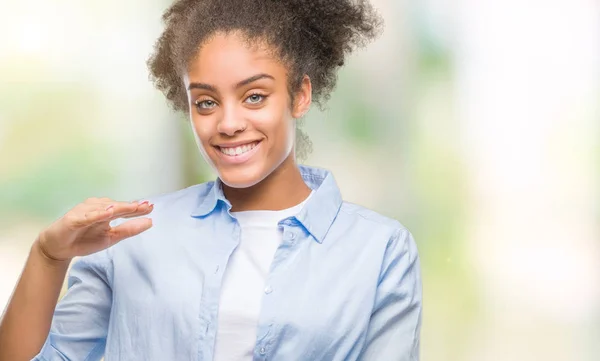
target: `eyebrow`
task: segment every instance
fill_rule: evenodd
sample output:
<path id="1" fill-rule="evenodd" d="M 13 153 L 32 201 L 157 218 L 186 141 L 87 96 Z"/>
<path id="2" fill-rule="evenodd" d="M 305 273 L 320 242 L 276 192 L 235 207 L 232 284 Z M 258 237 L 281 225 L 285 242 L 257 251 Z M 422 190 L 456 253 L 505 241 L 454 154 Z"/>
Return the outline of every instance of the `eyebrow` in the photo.
<path id="1" fill-rule="evenodd" d="M 274 77 L 270 75 L 263 73 L 261 73 L 248 78 L 244 80 L 243 80 L 236 85 L 236 89 L 247 85 L 259 80 L 264 79 L 269 79 L 274 80 Z"/>
<path id="2" fill-rule="evenodd" d="M 241 81 L 236 84 L 235 88 L 237 89 L 262 79 L 270 79 L 274 80 L 274 77 L 268 74 L 262 73 L 248 78 Z M 202 89 L 214 92 L 216 93 L 217 91 L 216 87 L 212 85 L 204 83 L 190 83 L 187 90 L 196 89 Z"/>

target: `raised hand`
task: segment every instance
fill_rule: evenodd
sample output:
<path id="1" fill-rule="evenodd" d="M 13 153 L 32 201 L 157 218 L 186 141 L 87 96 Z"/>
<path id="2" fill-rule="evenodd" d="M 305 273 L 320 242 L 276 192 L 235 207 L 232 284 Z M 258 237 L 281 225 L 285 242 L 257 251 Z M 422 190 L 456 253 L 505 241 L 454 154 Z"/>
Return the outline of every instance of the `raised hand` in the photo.
<path id="1" fill-rule="evenodd" d="M 40 249 L 45 256 L 52 260 L 59 261 L 69 261 L 74 257 L 88 255 L 105 249 L 124 239 L 134 236 L 152 227 L 152 220 L 148 218 L 138 218 L 127 221 L 115 227 L 110 227 L 110 222 L 115 219 L 136 217 L 146 215 L 152 212 L 154 206 L 146 202 L 120 202 L 107 198 L 91 198 L 76 206 L 40 233 L 38 240 Z"/>

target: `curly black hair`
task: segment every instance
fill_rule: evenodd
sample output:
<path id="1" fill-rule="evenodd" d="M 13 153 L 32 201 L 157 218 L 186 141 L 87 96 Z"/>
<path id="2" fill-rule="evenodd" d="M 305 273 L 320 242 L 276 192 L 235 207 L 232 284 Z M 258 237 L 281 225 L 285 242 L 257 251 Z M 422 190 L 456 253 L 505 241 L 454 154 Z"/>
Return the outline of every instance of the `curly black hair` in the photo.
<path id="1" fill-rule="evenodd" d="M 250 44 L 257 41 L 267 41 L 288 68 L 290 95 L 300 87 L 304 75 L 308 75 L 312 81 L 313 101 L 322 109 L 335 86 L 337 69 L 343 65 L 345 57 L 353 50 L 378 36 L 382 27 L 382 19 L 367 0 L 176 0 L 163 14 L 165 29 L 155 45 L 154 51 L 148 61 L 151 78 L 157 88 L 164 93 L 171 106 L 177 111 L 188 112 L 187 96 L 183 81 L 183 76 L 188 64 L 205 41 L 217 32 L 239 31 Z"/>

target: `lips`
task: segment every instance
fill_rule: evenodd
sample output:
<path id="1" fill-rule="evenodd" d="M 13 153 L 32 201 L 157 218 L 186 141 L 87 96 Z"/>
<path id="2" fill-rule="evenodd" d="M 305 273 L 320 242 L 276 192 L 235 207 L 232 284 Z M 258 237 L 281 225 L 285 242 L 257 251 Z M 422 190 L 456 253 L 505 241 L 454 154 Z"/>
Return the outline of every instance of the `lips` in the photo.
<path id="1" fill-rule="evenodd" d="M 252 161 L 257 153 L 259 153 L 263 145 L 262 139 L 257 141 L 256 140 L 225 143 L 214 145 L 215 153 L 219 160 L 218 163 L 223 166 L 238 166 Z"/>
<path id="2" fill-rule="evenodd" d="M 221 146 L 216 146 L 220 152 L 225 155 L 234 157 L 242 155 L 252 150 L 258 145 L 259 141 L 255 141 L 253 142 L 228 146 L 223 145 Z"/>

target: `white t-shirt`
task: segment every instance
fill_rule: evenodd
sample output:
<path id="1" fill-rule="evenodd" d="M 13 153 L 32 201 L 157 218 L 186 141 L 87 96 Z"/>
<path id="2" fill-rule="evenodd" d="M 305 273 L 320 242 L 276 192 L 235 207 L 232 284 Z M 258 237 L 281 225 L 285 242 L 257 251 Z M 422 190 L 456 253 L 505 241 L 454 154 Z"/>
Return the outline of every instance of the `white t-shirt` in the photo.
<path id="1" fill-rule="evenodd" d="M 275 253 L 282 241 L 282 232 L 277 223 L 283 219 L 298 214 L 310 196 L 307 199 L 294 207 L 279 211 L 254 211 L 232 212 L 240 224 L 241 230 L 241 236 L 240 243 L 231 256 L 223 276 L 218 315 L 218 324 L 213 361 L 229 361 L 252 360 L 256 339 L 256 332 L 261 305 L 271 264 Z"/>

